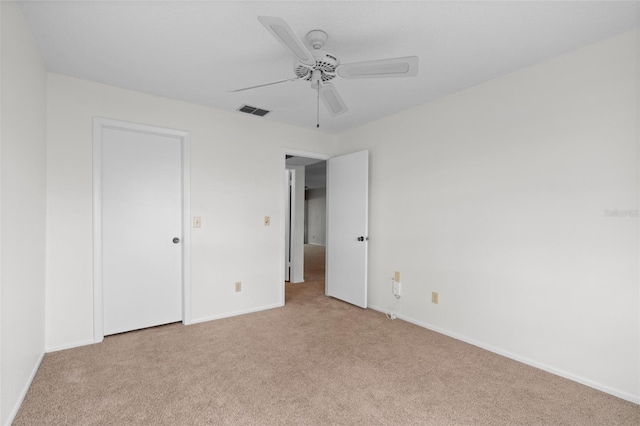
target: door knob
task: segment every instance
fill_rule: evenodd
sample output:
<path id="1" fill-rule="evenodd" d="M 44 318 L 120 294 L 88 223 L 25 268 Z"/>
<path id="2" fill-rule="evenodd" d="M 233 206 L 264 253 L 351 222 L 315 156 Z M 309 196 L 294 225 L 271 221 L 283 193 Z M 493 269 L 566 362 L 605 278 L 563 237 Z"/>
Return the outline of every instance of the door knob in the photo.
<path id="1" fill-rule="evenodd" d="M 362 242 L 363 241 L 366 239 L 362 236 L 361 236 L 357 238 L 357 240 Z"/>
<path id="2" fill-rule="evenodd" d="M 180 242 L 180 239 L 178 237 L 174 237 L 176 238 L 172 238 L 174 239 L 172 240 L 174 244 L 176 244 Z"/>

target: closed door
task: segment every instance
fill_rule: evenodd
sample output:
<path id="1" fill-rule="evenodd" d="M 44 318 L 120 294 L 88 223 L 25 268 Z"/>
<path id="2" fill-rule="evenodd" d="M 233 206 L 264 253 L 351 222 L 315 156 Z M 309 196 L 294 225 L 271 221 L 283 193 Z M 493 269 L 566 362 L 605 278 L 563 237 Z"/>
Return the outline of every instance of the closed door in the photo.
<path id="1" fill-rule="evenodd" d="M 182 316 L 182 183 L 181 138 L 118 128 L 104 128 L 102 134 L 102 272 L 104 335 L 112 334 L 179 321 Z"/>
<path id="2" fill-rule="evenodd" d="M 329 159 L 327 165 L 327 277 L 326 294 L 363 308 L 367 308 L 367 264 L 368 242 L 368 151 L 358 152 Z"/>

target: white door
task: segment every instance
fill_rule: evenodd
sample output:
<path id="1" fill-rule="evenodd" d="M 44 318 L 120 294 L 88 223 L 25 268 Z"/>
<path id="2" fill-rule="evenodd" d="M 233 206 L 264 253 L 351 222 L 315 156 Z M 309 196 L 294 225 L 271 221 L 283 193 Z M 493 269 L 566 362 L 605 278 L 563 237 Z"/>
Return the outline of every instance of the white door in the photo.
<path id="1" fill-rule="evenodd" d="M 116 128 L 104 128 L 102 134 L 102 272 L 104 330 L 106 335 L 174 322 L 182 320 L 182 231 L 182 183 L 181 138 Z"/>
<path id="2" fill-rule="evenodd" d="M 368 150 L 328 159 L 327 166 L 327 283 L 326 294 L 363 308 L 367 308 L 367 259 L 368 237 Z"/>

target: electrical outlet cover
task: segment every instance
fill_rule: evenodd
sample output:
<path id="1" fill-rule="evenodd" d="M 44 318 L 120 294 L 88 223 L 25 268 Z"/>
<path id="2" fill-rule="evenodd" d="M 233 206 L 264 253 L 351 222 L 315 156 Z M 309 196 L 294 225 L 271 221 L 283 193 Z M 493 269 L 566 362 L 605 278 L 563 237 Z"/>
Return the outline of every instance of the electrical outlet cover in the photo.
<path id="1" fill-rule="evenodd" d="M 393 286 L 393 294 L 398 297 L 401 296 L 401 284 L 400 282 L 394 281 Z"/>

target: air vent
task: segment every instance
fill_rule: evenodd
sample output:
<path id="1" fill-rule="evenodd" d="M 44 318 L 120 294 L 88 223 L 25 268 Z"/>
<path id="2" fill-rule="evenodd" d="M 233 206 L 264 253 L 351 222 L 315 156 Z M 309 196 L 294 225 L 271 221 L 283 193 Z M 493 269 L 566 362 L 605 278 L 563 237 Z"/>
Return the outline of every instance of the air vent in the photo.
<path id="1" fill-rule="evenodd" d="M 238 110 L 238 111 L 249 114 L 258 116 L 263 117 L 271 112 L 271 111 L 266 110 L 251 106 L 247 105 L 242 105 Z"/>

